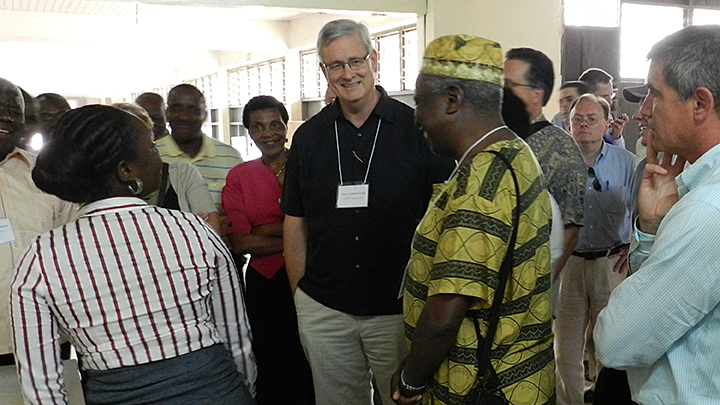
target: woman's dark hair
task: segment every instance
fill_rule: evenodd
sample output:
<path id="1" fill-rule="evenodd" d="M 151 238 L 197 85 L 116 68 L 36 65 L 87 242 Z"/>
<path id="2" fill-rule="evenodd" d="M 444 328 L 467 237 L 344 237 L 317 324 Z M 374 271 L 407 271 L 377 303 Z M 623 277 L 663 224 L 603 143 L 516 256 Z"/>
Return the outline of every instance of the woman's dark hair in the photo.
<path id="1" fill-rule="evenodd" d="M 267 109 L 277 109 L 284 124 L 287 124 L 289 120 L 289 115 L 283 103 L 271 96 L 262 95 L 254 97 L 248 101 L 243 110 L 243 126 L 248 130 L 250 123 L 250 114 L 255 111 Z"/>
<path id="2" fill-rule="evenodd" d="M 111 195 L 111 179 L 116 173 L 119 161 L 133 161 L 137 155 L 135 145 L 140 136 L 148 136 L 137 131 L 139 126 L 133 125 L 133 120 L 139 120 L 131 114 L 113 107 L 98 105 L 89 105 L 66 112 L 56 126 L 54 138 L 46 143 L 38 155 L 32 177 L 37 187 L 64 200 L 79 203 L 88 203 Z"/>

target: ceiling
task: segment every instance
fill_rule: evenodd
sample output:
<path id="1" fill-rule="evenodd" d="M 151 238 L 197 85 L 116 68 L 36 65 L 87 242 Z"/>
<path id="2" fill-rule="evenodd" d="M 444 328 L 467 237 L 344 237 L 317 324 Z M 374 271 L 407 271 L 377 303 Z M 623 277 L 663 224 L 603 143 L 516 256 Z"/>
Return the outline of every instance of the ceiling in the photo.
<path id="1" fill-rule="evenodd" d="M 290 49 L 312 45 L 319 26 L 334 18 L 380 19 L 407 18 L 414 15 L 383 11 L 365 11 L 356 9 L 367 4 L 380 10 L 389 2 L 385 0 L 248 0 L 223 1 L 219 0 L 163 1 L 0 0 L 0 50 L 6 62 L 0 65 L 0 76 L 22 86 L 31 93 L 56 92 L 61 94 L 100 97 L 115 97 L 146 88 L 207 74 L 224 66 L 229 61 L 236 64 L 266 55 L 282 55 Z M 422 0 L 395 0 L 402 8 L 408 3 L 417 3 Z M 253 4 L 278 4 L 273 7 Z M 339 5 L 350 10 L 338 10 Z"/>
<path id="2" fill-rule="evenodd" d="M 34 12 L 89 15 L 126 17 L 131 16 L 139 16 L 142 7 L 153 5 L 162 5 L 166 11 L 172 13 L 172 7 L 197 7 L 192 4 L 166 4 L 159 2 L 137 1 L 109 1 L 101 0 L 97 1 L 59 0 L 50 1 L 46 0 L 8 0 L 0 2 L 0 10 L 24 12 Z M 227 12 L 227 8 L 231 8 L 241 12 L 246 20 L 272 21 L 287 20 L 303 14 L 299 9 L 295 10 L 279 8 L 272 8 L 261 6 L 247 6 L 239 5 L 230 7 L 215 7 L 214 12 L 219 13 Z"/>

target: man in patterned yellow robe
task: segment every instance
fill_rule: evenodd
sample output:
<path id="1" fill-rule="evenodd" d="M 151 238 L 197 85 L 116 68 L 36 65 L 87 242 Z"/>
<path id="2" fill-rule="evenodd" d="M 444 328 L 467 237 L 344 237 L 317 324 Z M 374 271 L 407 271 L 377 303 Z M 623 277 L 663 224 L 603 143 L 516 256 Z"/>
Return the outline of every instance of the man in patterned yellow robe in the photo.
<path id="1" fill-rule="evenodd" d="M 511 236 L 514 209 L 519 209 L 520 217 L 513 257 L 513 267 L 504 292 L 499 323 L 491 349 L 491 363 L 499 382 L 490 388 L 500 393 L 512 404 L 555 404 L 555 369 L 551 327 L 549 242 L 551 207 L 539 165 L 528 145 L 503 125 L 500 110 L 503 59 L 500 46 L 490 40 L 464 35 L 437 38 L 428 46 L 416 88 L 416 117 L 436 153 L 456 159 L 459 165 L 448 181 L 440 187 L 415 233 L 404 289 L 404 320 L 411 351 L 393 378 L 393 399 L 399 404 L 464 404 L 477 385 L 478 343 L 472 316 L 477 313 L 482 336 L 486 334 L 499 273 Z M 520 192 L 518 197 L 511 171 L 516 175 Z M 501 158 L 489 151 L 505 156 L 511 167 Z"/>

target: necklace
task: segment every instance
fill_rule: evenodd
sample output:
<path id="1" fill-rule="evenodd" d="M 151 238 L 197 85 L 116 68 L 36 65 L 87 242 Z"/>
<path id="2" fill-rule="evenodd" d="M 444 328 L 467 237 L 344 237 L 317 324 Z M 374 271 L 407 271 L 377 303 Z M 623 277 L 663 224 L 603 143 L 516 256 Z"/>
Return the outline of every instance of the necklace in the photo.
<path id="1" fill-rule="evenodd" d="M 455 175 L 459 169 L 460 165 L 462 164 L 469 153 L 474 148 L 485 139 L 496 132 L 502 129 L 507 128 L 507 126 L 503 125 L 490 130 L 472 144 L 463 154 L 449 177 L 446 181 L 446 183 L 450 181 Z"/>
<path id="2" fill-rule="evenodd" d="M 285 169 L 287 163 L 287 159 L 283 164 L 279 171 L 275 173 L 275 177 L 277 178 L 282 174 Z"/>

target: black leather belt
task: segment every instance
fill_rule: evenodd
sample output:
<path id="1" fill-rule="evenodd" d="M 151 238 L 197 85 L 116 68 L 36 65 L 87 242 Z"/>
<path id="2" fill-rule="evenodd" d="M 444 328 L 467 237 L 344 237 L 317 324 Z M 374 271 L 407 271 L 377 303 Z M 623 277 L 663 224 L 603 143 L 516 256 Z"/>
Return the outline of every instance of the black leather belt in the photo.
<path id="1" fill-rule="evenodd" d="M 594 251 L 573 251 L 572 255 L 576 256 L 581 257 L 587 260 L 594 260 L 598 258 L 610 256 L 617 254 L 625 248 L 629 246 L 629 242 L 609 249 Z"/>

